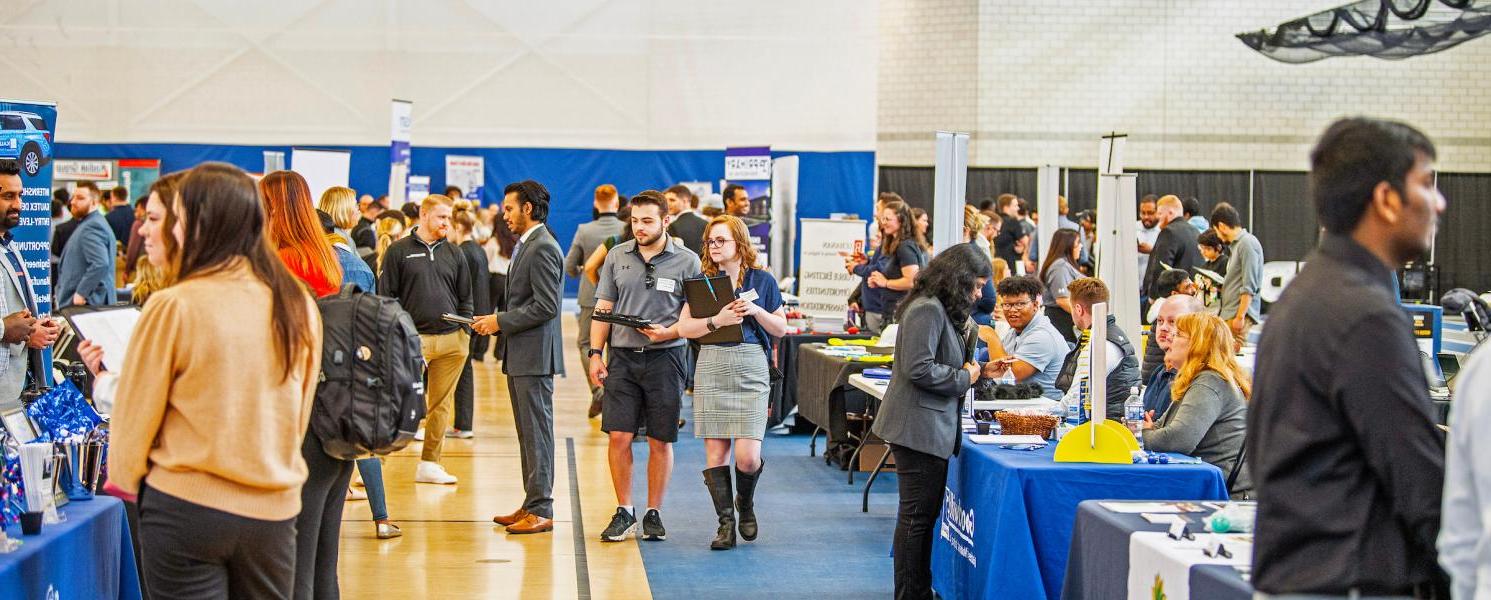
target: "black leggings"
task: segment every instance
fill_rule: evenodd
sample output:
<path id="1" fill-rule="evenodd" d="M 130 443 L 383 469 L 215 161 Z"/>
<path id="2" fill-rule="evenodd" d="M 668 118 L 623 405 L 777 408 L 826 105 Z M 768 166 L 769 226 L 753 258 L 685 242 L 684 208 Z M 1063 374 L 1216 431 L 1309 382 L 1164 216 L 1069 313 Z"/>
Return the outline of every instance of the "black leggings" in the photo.
<path id="1" fill-rule="evenodd" d="M 333 600 L 339 598 L 337 567 L 339 551 L 339 535 L 348 484 L 355 462 L 334 459 L 323 452 L 318 438 L 308 430 L 301 450 L 309 472 L 301 494 L 302 510 L 296 521 L 295 599 L 300 600 Z"/>
<path id="2" fill-rule="evenodd" d="M 896 600 L 930 600 L 932 596 L 930 558 L 936 522 L 941 511 L 949 460 L 897 445 L 890 444 L 894 456 L 900 499 L 893 543 L 894 587 Z"/>
<path id="3" fill-rule="evenodd" d="M 196 504 L 147 487 L 139 496 L 141 562 L 150 596 L 157 599 L 253 599 L 289 600 L 293 593 L 296 551 L 295 519 L 268 521 L 246 518 Z"/>

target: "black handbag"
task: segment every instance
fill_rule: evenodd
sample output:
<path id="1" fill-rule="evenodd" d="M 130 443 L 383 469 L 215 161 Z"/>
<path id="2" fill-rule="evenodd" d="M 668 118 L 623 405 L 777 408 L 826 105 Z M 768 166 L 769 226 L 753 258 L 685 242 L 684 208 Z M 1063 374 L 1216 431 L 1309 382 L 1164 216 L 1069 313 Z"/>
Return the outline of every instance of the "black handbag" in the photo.
<path id="1" fill-rule="evenodd" d="M 771 338 L 753 317 L 749 323 L 761 342 L 759 345 L 763 348 L 769 372 L 769 381 L 774 386 L 779 384 L 784 379 L 784 375 L 777 366 L 773 364 L 773 358 L 770 343 Z"/>

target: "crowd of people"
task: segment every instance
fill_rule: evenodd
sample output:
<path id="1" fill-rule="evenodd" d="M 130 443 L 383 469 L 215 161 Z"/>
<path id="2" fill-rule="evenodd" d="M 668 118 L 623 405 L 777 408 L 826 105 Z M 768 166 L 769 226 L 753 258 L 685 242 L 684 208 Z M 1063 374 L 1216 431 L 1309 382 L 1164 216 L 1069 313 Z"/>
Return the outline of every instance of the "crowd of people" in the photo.
<path id="1" fill-rule="evenodd" d="M 682 185 L 624 196 L 611 184 L 593 190 L 594 218 L 576 231 L 566 252 L 547 223 L 553 198 L 539 181 L 507 184 L 500 204 L 482 208 L 453 188 L 399 208 L 339 186 L 315 199 L 301 174 L 280 170 L 257 180 L 230 164 L 210 163 L 159 178 L 133 206 L 84 182 L 66 198 L 72 218 L 54 231 L 58 302 L 108 306 L 123 283 L 143 308 L 127 357 L 116 373 L 105 369 L 102 348 L 85 341 L 79 351 L 95 377 L 94 402 L 112 416 L 108 488 L 133 504 L 145 587 L 163 597 L 336 598 L 338 542 L 346 500 L 368 499 L 377 538 L 402 535 L 388 514 L 380 459 L 339 460 L 307 426 L 321 369 L 321 318 L 315 302 L 349 287 L 397 300 L 417 330 L 426 367 L 426 413 L 415 483 L 450 486 L 459 480 L 441 465 L 444 440 L 473 435 L 474 363 L 489 354 L 502 365 L 520 451 L 522 503 L 492 520 L 516 536 L 554 529 L 554 376 L 566 373 L 560 321 L 565 275 L 580 282 L 577 344 L 591 394 L 590 418 L 600 417 L 617 505 L 601 541 L 666 540 L 663 512 L 685 393 L 692 393 L 694 436 L 704 439 L 704 481 L 719 522 L 710 549 L 727 550 L 761 535 L 753 498 L 761 475 L 774 342 L 787 332 L 782 292 L 755 252 L 750 199 L 737 185 L 725 188 L 721 210 L 701 215 L 698 196 Z M 1259 500 L 1253 583 L 1264 597 L 1316 594 L 1435 597 L 1449 586 L 1484 591 L 1484 527 L 1476 447 L 1464 441 L 1450 449 L 1451 478 L 1445 479 L 1445 436 L 1433 426 L 1423 367 L 1392 285 L 1395 267 L 1427 250 L 1445 201 L 1433 184 L 1434 145 L 1411 126 L 1349 118 L 1332 125 L 1311 154 L 1311 194 L 1323 232 L 1318 250 L 1269 314 L 1252 370 L 1237 359 L 1261 317 L 1262 248 L 1235 208 L 1221 201 L 1203 219 L 1198 202 L 1171 195 L 1140 199 L 1137 224 L 1141 297 L 1153 334 L 1142 344 L 1108 315 L 1103 340 L 1092 340 L 1097 305 L 1113 302 L 1110 285 L 1096 277 L 1095 217 L 1088 211 L 1069 219 L 1063 197 L 1053 239 L 1041 247 L 1027 202 L 1009 193 L 965 209 L 962 242 L 934 253 L 926 238 L 928 218 L 893 192 L 879 195 L 865 250 L 845 256 L 844 270 L 863 279 L 851 302 L 868 333 L 900 325 L 893 374 L 874 428 L 896 457 L 900 497 L 894 543 L 896 597 L 930 598 L 930 550 L 951 457 L 961 442 L 957 405 L 981 378 L 1036 384 L 1045 398 L 1070 402 L 1087 375 L 1080 362 L 1091 344 L 1105 344 L 1108 418 L 1120 418 L 1130 389 L 1143 388 L 1145 448 L 1193 455 L 1221 470 L 1232 498 Z M 18 168 L 0 160 L 0 240 L 18 277 L 4 278 L 6 365 L 56 340 L 57 323 L 36 317 L 34 292 L 9 242 L 21 209 Z M 696 315 L 684 288 L 723 280 L 737 299 Z M 977 325 L 995 326 L 1007 358 L 983 361 L 970 340 Z M 633 441 L 647 439 L 646 499 L 633 500 Z M 0 370 L 0 394 L 19 387 L 25 368 Z M 1443 508 L 1473 526 L 1440 529 Z M 646 319 L 646 327 L 617 326 L 617 319 Z"/>

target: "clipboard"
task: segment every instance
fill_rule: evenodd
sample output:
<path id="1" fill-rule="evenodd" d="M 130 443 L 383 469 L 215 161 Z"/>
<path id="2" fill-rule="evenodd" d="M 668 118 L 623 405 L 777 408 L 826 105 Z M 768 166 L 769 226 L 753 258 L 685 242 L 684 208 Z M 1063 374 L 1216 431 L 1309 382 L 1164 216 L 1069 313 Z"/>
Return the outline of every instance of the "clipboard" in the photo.
<path id="1" fill-rule="evenodd" d="M 119 372 L 123 367 L 132 332 L 141 314 L 140 307 L 122 305 L 103 307 L 64 307 L 56 313 L 68 322 L 69 328 L 78 340 L 90 340 L 104 349 L 103 365 L 107 371 Z"/>
<path id="2" fill-rule="evenodd" d="M 684 288 L 685 298 L 689 306 L 691 315 L 695 318 L 710 317 L 716 314 L 725 306 L 736 300 L 735 292 L 728 276 L 723 274 L 712 277 L 702 277 L 684 280 Z M 739 324 L 721 327 L 695 340 L 698 344 L 722 344 L 743 342 L 743 327 Z"/>

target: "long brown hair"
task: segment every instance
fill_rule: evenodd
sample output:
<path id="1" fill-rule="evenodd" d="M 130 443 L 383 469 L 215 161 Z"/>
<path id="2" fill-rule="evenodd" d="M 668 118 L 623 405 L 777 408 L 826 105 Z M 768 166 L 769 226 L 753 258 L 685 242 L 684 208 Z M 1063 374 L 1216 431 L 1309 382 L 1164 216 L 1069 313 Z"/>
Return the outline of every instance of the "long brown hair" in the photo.
<path id="1" fill-rule="evenodd" d="M 915 219 L 911 212 L 910 208 L 906 203 L 896 200 L 891 200 L 884 203 L 882 210 L 890 210 L 896 213 L 900 224 L 898 229 L 892 236 L 886 237 L 882 232 L 881 253 L 893 256 L 902 242 L 906 240 L 914 240 L 920 248 L 924 250 L 928 247 L 924 239 L 916 230 Z"/>
<path id="2" fill-rule="evenodd" d="M 178 195 L 184 232 L 184 242 L 173 269 L 181 281 L 226 270 L 239 259 L 245 260 L 255 276 L 269 287 L 272 297 L 272 323 L 284 379 L 288 379 L 299 355 L 313 345 L 313 334 L 309 329 L 310 298 L 301 283 L 282 262 L 265 237 L 265 214 L 253 180 L 239 168 L 225 163 L 208 162 L 195 167 L 181 181 Z"/>
<path id="3" fill-rule="evenodd" d="M 265 176 L 259 184 L 267 216 L 267 231 L 270 239 L 293 272 L 304 274 L 318 274 L 327 281 L 331 289 L 340 289 L 342 281 L 340 264 L 331 245 L 325 240 L 309 187 L 304 177 L 293 171 L 276 171 Z"/>
<path id="4" fill-rule="evenodd" d="M 1251 384 L 1250 379 L 1235 358 L 1233 337 L 1227 323 L 1215 315 L 1204 313 L 1190 313 L 1177 318 L 1175 335 L 1184 335 L 1189 338 L 1189 351 L 1172 385 L 1172 398 L 1178 404 L 1195 379 L 1204 371 L 1213 371 L 1239 388 L 1245 399 L 1251 398 Z"/>
<path id="5" fill-rule="evenodd" d="M 176 212 L 176 201 L 180 185 L 189 171 L 178 171 L 162 176 L 152 183 L 146 197 L 151 193 L 156 194 L 164 210 L 164 216 L 161 223 L 162 233 L 161 237 L 167 263 L 159 268 L 157 274 L 158 284 L 155 290 L 168 286 L 175 281 L 175 266 L 179 258 L 180 248 L 173 231 L 179 218 Z M 144 299 L 138 303 L 143 305 Z"/>
<path id="6" fill-rule="evenodd" d="M 711 219 L 704 229 L 704 239 L 707 240 L 713 228 L 717 225 L 723 224 L 727 227 L 736 246 L 736 250 L 740 260 L 740 269 L 734 287 L 738 288 L 742 286 L 747 272 L 757 266 L 758 255 L 744 223 L 740 218 L 730 215 L 721 215 Z M 702 254 L 702 272 L 708 276 L 716 276 L 723 272 L 721 266 L 715 263 L 709 253 L 706 245 Z"/>
<path id="7" fill-rule="evenodd" d="M 1039 272 L 1043 283 L 1050 268 L 1059 260 L 1072 261 L 1071 256 L 1073 248 L 1077 245 L 1078 232 L 1070 229 L 1057 229 L 1053 235 L 1051 244 Z"/>

